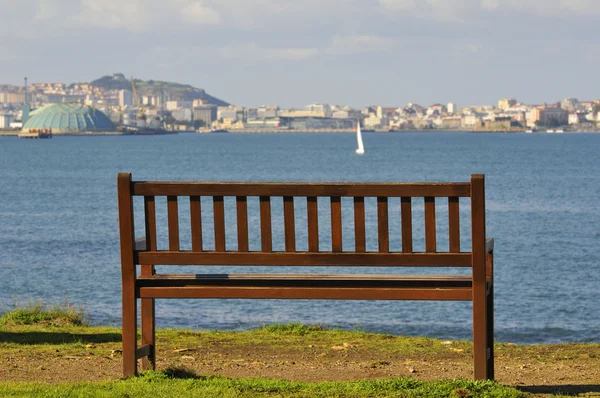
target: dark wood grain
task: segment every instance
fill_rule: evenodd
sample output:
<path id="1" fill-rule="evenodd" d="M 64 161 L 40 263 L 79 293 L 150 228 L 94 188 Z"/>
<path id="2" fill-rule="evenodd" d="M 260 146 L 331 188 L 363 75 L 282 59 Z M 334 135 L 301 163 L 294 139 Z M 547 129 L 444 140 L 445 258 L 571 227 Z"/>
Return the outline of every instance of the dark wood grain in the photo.
<path id="1" fill-rule="evenodd" d="M 317 183 L 270 183 L 266 182 L 256 183 L 230 182 L 136 182 L 133 186 L 134 196 L 167 196 L 171 195 L 188 196 L 238 196 L 242 192 L 247 196 L 269 196 L 330 197 L 335 196 L 346 197 L 350 196 L 375 197 L 381 196 L 394 197 L 446 197 L 453 196 L 468 197 L 470 193 L 470 183 Z"/>
<path id="2" fill-rule="evenodd" d="M 490 378 L 490 371 L 488 358 L 487 354 L 489 341 L 488 333 L 493 332 L 488 330 L 488 321 L 489 309 L 487 295 L 486 262 L 485 215 L 485 203 L 484 180 L 483 175 L 473 175 L 471 178 L 471 221 L 472 243 L 472 269 L 473 285 L 472 289 L 473 313 L 473 341 L 474 375 L 475 379 L 483 379 Z"/>
<path id="3" fill-rule="evenodd" d="M 445 300 L 468 301 L 471 297 L 471 288 L 465 288 L 364 288 L 316 288 L 304 287 L 300 288 L 288 287 L 256 287 L 191 286 L 187 287 L 157 287 L 139 288 L 139 297 L 168 298 L 227 298 L 250 299 L 319 299 L 342 300 Z"/>
<path id="4" fill-rule="evenodd" d="M 293 252 L 296 250 L 295 229 L 294 199 L 294 198 L 290 196 L 283 197 L 284 213 L 284 228 L 285 250 L 288 252 Z"/>
<path id="5" fill-rule="evenodd" d="M 136 280 L 136 265 L 134 257 L 135 247 L 135 236 L 133 198 L 131 191 L 132 182 L 130 173 L 119 173 L 117 179 L 118 203 L 120 238 L 121 262 L 122 294 L 122 321 L 123 377 L 131 377 L 137 374 L 137 362 L 136 358 L 137 342 L 137 310 L 135 284 Z"/>
<path id="6" fill-rule="evenodd" d="M 190 217 L 191 229 L 192 251 L 199 252 L 203 251 L 202 230 L 201 205 L 201 198 L 198 196 L 190 196 Z"/>
<path id="7" fill-rule="evenodd" d="M 378 227 L 378 238 L 379 252 L 385 253 L 389 253 L 389 230 L 388 205 L 388 201 L 387 197 L 378 197 L 377 200 Z"/>
<path id="8" fill-rule="evenodd" d="M 168 230 L 169 246 L 169 250 L 173 251 L 175 250 L 179 250 L 180 245 L 179 236 L 179 225 L 178 204 L 178 200 L 177 196 L 168 196 L 167 199 Z"/>
<path id="9" fill-rule="evenodd" d="M 156 216 L 155 199 L 152 195 L 148 197 L 144 197 L 144 206 L 145 228 L 145 236 L 147 245 L 146 250 L 150 250 L 153 251 L 157 250 Z"/>
<path id="10" fill-rule="evenodd" d="M 318 215 L 318 204 L 317 197 L 307 197 L 307 215 L 308 237 L 308 248 L 310 252 L 319 252 L 319 238 Z"/>
<path id="11" fill-rule="evenodd" d="M 459 204 L 459 197 L 448 197 L 449 219 L 449 251 L 455 253 L 460 252 L 460 227 Z"/>
<path id="12" fill-rule="evenodd" d="M 237 230 L 238 244 L 238 250 L 242 252 L 246 252 L 249 250 L 248 225 L 247 196 L 237 196 L 236 199 Z"/>
<path id="13" fill-rule="evenodd" d="M 402 251 L 405 253 L 412 253 L 413 249 L 412 218 L 412 201 L 410 197 L 401 197 L 401 214 L 402 236 Z"/>
<path id="14" fill-rule="evenodd" d="M 150 347 L 148 354 L 142 357 L 141 366 L 143 370 L 154 370 L 156 366 L 154 351 L 155 341 L 155 304 L 154 299 L 141 299 L 141 304 L 140 308 L 141 314 L 141 344 Z M 153 251 L 157 250 L 156 220 L 155 199 L 153 196 L 148 196 L 144 198 L 145 238 L 146 246 L 145 250 Z M 152 277 L 155 273 L 155 269 L 154 264 L 140 265 L 140 277 Z"/>
<path id="15" fill-rule="evenodd" d="M 365 221 L 365 214 L 364 197 L 354 197 L 354 220 L 355 242 L 355 251 L 359 253 L 364 253 L 366 250 L 366 244 Z"/>
<path id="16" fill-rule="evenodd" d="M 435 206 L 435 197 L 424 197 L 425 219 L 425 242 L 426 252 L 432 252 L 432 253 L 437 251 L 436 238 L 436 229 Z"/>
<path id="17" fill-rule="evenodd" d="M 261 245 L 262 251 L 267 253 L 272 251 L 272 234 L 271 211 L 271 204 L 269 196 L 260 196 L 260 213 L 261 235 Z"/>
<path id="18" fill-rule="evenodd" d="M 226 251 L 226 240 L 225 223 L 225 219 L 224 198 L 221 196 L 214 196 L 213 199 L 214 227 L 215 252 L 216 251 L 222 252 Z"/>
<path id="19" fill-rule="evenodd" d="M 160 251 L 158 252 L 143 252 L 136 254 L 140 262 L 167 265 L 240 265 L 291 266 L 348 266 L 353 267 L 357 266 L 364 267 L 374 266 L 389 267 L 395 266 L 454 267 L 471 267 L 471 253 L 385 253 L 369 252 L 365 253 L 343 252 L 339 253 L 327 252 L 297 252 L 293 253 L 281 252 L 228 252 L 224 253 L 203 251 L 203 253 L 196 253 L 189 251 Z"/>
<path id="20" fill-rule="evenodd" d="M 342 234 L 342 220 L 341 201 L 340 197 L 335 196 L 330 198 L 331 216 L 332 247 L 332 252 L 342 252 L 343 237 Z"/>

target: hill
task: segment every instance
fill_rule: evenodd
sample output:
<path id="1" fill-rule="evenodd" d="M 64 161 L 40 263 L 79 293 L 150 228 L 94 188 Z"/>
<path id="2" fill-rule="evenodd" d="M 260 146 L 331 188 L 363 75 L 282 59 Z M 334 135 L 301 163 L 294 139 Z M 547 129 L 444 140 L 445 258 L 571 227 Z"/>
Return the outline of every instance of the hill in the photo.
<path id="1" fill-rule="evenodd" d="M 207 101 L 208 103 L 220 106 L 228 106 L 229 103 L 210 95 L 203 89 L 197 88 L 190 85 L 156 80 L 150 80 L 146 81 L 138 79 L 134 79 L 137 92 L 142 95 L 159 95 L 162 93 L 169 96 L 172 100 L 185 100 L 202 99 Z M 121 73 L 116 73 L 112 75 L 106 75 L 90 82 L 93 86 L 101 88 L 105 90 L 131 90 L 131 80 Z"/>

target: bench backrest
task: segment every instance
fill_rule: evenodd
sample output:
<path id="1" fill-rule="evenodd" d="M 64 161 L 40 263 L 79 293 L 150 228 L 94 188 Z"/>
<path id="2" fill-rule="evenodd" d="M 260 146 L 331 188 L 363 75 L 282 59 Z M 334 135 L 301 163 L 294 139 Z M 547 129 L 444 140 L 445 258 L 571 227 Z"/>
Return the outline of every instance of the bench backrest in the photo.
<path id="1" fill-rule="evenodd" d="M 189 182 L 156 182 L 132 181 L 130 173 L 119 173 L 118 178 L 118 195 L 122 253 L 131 253 L 128 263 L 133 267 L 137 264 L 184 265 L 268 265 L 291 266 L 397 266 L 470 267 L 485 264 L 485 207 L 483 175 L 472 175 L 470 182 L 414 183 L 279 183 Z M 413 205 L 416 198 L 423 198 L 425 251 L 413 251 Z M 398 197 L 401 231 L 401 251 L 390 250 L 388 202 Z M 272 198 L 282 197 L 283 213 L 284 250 L 273 251 Z M 168 250 L 157 250 L 156 197 L 166 197 L 168 240 Z M 461 235 L 459 198 L 470 198 L 471 252 L 461 251 Z M 367 250 L 365 198 L 376 198 L 376 227 L 377 250 Z M 447 203 L 448 251 L 438 252 L 436 222 L 436 203 Z M 328 214 L 331 232 L 331 250 L 324 251 L 319 240 L 319 219 L 323 217 L 318 198 L 326 198 L 330 203 Z M 346 201 L 352 201 L 354 246 L 353 250 L 343 247 L 342 198 Z M 234 197 L 235 202 L 237 245 L 226 245 L 225 197 Z M 189 202 L 190 249 L 180 250 L 180 197 L 188 197 L 182 203 Z M 306 200 L 306 250 L 298 251 L 295 203 Z M 143 197 L 145 243 L 136 247 L 134 221 L 134 197 Z M 260 250 L 249 250 L 249 222 L 259 220 Z M 203 242 L 202 223 L 212 222 L 214 233 L 214 244 L 208 251 Z M 260 214 L 248 216 L 248 197 L 258 197 Z M 205 197 L 212 197 L 212 220 L 201 220 L 208 213 L 201 208 L 206 204 Z"/>

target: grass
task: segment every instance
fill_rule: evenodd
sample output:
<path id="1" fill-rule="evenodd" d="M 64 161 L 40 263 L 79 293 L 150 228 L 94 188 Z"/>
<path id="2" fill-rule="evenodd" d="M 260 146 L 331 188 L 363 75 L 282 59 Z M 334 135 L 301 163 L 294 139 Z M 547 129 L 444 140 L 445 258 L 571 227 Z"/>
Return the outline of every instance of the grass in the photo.
<path id="1" fill-rule="evenodd" d="M 306 383 L 257 378 L 246 378 L 232 379 L 218 376 L 208 377 L 201 377 L 187 371 L 167 371 L 161 372 L 146 372 L 140 377 L 122 381 L 91 383 L 75 383 L 51 385 L 36 383 L 0 383 L 0 395 L 8 397 L 170 397 L 175 396 L 198 397 L 352 397 L 360 398 L 365 397 L 496 397 L 500 398 L 525 397 L 524 394 L 515 389 L 503 386 L 495 382 L 463 380 L 424 382 L 413 379 L 385 379 L 345 382 Z"/>
<path id="2" fill-rule="evenodd" d="M 68 325 L 75 326 L 83 326 L 87 324 L 85 312 L 81 309 L 71 305 L 67 302 L 63 305 L 58 304 L 46 305 L 38 301 L 27 304 L 24 306 L 10 311 L 4 314 L 0 319 L 0 326 L 37 325 L 62 326 Z"/>
<path id="3" fill-rule="evenodd" d="M 326 329 L 321 325 L 306 325 L 299 323 L 290 323 L 288 324 L 277 324 L 265 325 L 254 330 L 258 332 L 262 332 L 280 335 L 289 335 L 304 336 L 311 333 L 316 332 L 323 331 Z"/>
<path id="4" fill-rule="evenodd" d="M 120 366 L 121 330 L 117 328 L 87 326 L 85 312 L 70 305 L 47 305 L 32 303 L 4 314 L 0 319 L 0 357 L 8 360 L 0 366 L 0 380 L 23 380 L 0 382 L 0 396 L 33 397 L 146 397 L 179 396 L 206 397 L 527 397 L 526 393 L 497 383 L 466 380 L 434 380 L 449 375 L 444 369 L 428 382 L 412 378 L 376 379 L 367 376 L 369 369 L 381 370 L 388 376 L 406 373 L 407 364 L 415 363 L 420 376 L 423 362 L 440 367 L 471 366 L 471 341 L 443 341 L 431 338 L 398 336 L 326 328 L 320 325 L 274 324 L 243 332 L 205 331 L 201 332 L 177 329 L 159 329 L 156 333 L 162 372 L 147 372 L 135 379 L 119 380 Z M 495 343 L 498 369 L 514 369 L 515 380 L 529 382 L 531 392 L 541 385 L 523 378 L 522 374 L 536 368 L 545 368 L 548 379 L 587 367 L 595 368 L 600 352 L 600 344 L 519 345 L 508 343 Z M 298 380 L 355 380 L 317 383 L 284 381 L 271 378 L 246 378 L 251 375 L 273 377 L 274 372 L 292 368 L 319 373 L 326 369 L 334 369 L 338 363 L 354 363 L 362 360 L 364 370 L 350 378 L 321 377 Z M 581 390 L 594 393 L 599 387 L 588 379 L 577 379 L 569 385 L 549 387 L 541 392 L 545 395 Z M 264 373 L 227 374 L 231 369 L 270 369 Z M 90 372 L 87 377 L 81 372 L 85 367 Z M 47 372 L 54 372 L 52 377 L 46 377 Z M 34 380 L 53 380 L 41 383 Z"/>

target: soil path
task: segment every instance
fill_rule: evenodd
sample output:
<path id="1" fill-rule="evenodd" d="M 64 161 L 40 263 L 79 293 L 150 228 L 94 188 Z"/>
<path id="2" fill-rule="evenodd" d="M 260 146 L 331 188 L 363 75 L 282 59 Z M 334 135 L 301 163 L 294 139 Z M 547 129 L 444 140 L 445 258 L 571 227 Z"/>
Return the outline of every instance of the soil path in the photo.
<path id="1" fill-rule="evenodd" d="M 445 351 L 402 354 L 394 351 L 382 351 L 375 346 L 351 341 L 303 344 L 301 336 L 298 344 L 286 345 L 247 341 L 241 342 L 213 339 L 209 344 L 188 339 L 184 346 L 174 346 L 159 340 L 157 371 L 172 368 L 184 368 L 198 375 L 220 375 L 230 377 L 262 377 L 301 381 L 340 381 L 372 378 L 409 377 L 425 380 L 464 378 L 472 378 L 472 365 L 469 345 L 458 342 L 441 342 Z M 496 345 L 496 380 L 503 384 L 516 387 L 537 396 L 559 393 L 586 396 L 600 396 L 600 345 L 565 345 L 528 347 L 511 344 Z M 0 349 L 0 380 L 59 382 L 114 380 L 121 376 L 120 342 L 84 344 L 64 350 L 37 345 L 33 346 L 21 345 Z"/>

